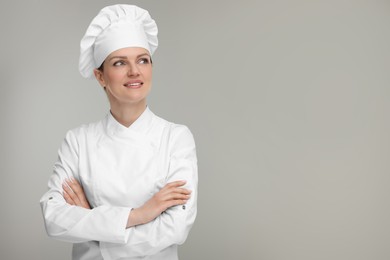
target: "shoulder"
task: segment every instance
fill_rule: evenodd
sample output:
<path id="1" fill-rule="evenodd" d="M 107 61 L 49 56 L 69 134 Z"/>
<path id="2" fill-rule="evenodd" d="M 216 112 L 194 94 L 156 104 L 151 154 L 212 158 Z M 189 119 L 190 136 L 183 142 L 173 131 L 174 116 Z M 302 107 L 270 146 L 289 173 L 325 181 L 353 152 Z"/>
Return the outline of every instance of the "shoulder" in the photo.
<path id="1" fill-rule="evenodd" d="M 100 135 L 101 135 L 105 128 L 104 127 L 106 119 L 105 117 L 104 119 L 94 122 L 83 124 L 77 127 L 71 129 L 66 132 L 65 139 L 66 140 L 79 143 L 83 140 Z"/>
<path id="2" fill-rule="evenodd" d="M 172 159 L 181 160 L 185 159 L 183 160 L 197 161 L 196 151 L 196 147 L 194 137 L 192 133 L 189 128 L 185 125 L 172 123 L 171 128 L 171 132 L 169 144 L 170 149 L 170 155 Z"/>
<path id="3" fill-rule="evenodd" d="M 160 126 L 161 129 L 165 129 L 168 130 L 169 134 L 170 143 L 176 143 L 178 142 L 182 144 L 190 143 L 194 145 L 195 145 L 194 138 L 194 137 L 190 129 L 185 125 L 172 122 L 162 118 L 158 116 L 155 116 L 155 123 Z"/>
<path id="4" fill-rule="evenodd" d="M 190 129 L 185 125 L 173 123 L 171 123 L 171 137 L 173 141 L 179 141 L 182 143 L 193 143 L 194 146 L 195 144 L 194 137 Z"/>
<path id="5" fill-rule="evenodd" d="M 166 134 L 167 141 L 168 145 L 168 149 L 171 159 L 181 160 L 182 159 L 196 161 L 196 147 L 194 137 L 190 129 L 185 125 L 171 122 L 156 116 L 156 123 L 158 123 Z"/>

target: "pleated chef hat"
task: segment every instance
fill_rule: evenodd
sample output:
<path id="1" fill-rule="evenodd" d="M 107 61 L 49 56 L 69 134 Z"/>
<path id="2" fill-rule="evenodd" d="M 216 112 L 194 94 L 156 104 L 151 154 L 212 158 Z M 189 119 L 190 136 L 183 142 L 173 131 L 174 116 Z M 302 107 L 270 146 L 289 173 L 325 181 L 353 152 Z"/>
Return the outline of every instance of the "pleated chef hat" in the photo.
<path id="1" fill-rule="evenodd" d="M 127 47 L 141 47 L 147 49 L 151 56 L 157 48 L 158 44 L 158 40 L 157 36 L 158 32 L 157 26 L 155 22 L 150 16 L 148 11 L 133 5 L 127 5 L 119 4 L 117 5 L 107 6 L 100 11 L 97 16 L 93 19 L 88 28 L 80 43 L 80 47 L 79 70 L 82 76 L 86 78 L 92 78 L 94 69 L 100 67 L 109 54 L 119 49 Z"/>

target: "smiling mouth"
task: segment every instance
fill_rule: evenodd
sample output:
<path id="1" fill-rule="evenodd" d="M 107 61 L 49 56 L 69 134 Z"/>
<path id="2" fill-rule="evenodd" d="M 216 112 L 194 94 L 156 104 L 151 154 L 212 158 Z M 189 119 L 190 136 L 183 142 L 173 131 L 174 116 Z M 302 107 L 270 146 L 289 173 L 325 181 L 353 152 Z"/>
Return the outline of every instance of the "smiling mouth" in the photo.
<path id="1" fill-rule="evenodd" d="M 123 85 L 128 88 L 135 89 L 140 88 L 143 84 L 142 82 L 139 82 L 135 83 L 128 83 Z"/>

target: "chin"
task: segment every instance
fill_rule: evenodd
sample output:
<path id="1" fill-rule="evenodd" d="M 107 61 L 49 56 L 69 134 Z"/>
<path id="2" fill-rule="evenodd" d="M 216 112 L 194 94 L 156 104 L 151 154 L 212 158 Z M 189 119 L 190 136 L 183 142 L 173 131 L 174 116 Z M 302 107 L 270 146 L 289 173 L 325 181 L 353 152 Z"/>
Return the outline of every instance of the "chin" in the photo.
<path id="1" fill-rule="evenodd" d="M 143 103 L 146 101 L 146 97 L 134 97 L 130 98 L 126 98 L 122 100 L 122 103 L 132 104 Z"/>

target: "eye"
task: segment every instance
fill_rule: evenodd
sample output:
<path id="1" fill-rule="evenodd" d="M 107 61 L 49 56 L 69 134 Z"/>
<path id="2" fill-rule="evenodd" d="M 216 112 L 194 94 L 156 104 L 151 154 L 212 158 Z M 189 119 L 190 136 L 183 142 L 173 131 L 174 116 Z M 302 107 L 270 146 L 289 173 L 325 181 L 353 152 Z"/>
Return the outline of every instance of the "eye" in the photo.
<path id="1" fill-rule="evenodd" d="M 115 62 L 114 61 L 113 66 L 120 66 L 125 65 L 125 62 L 121 60 Z"/>
<path id="2" fill-rule="evenodd" d="M 141 64 L 146 64 L 150 63 L 150 62 L 149 58 L 143 58 L 139 59 L 138 63 Z"/>

